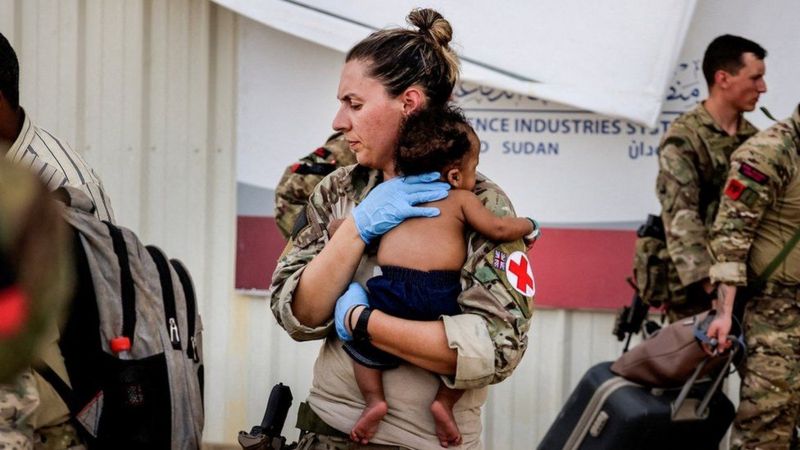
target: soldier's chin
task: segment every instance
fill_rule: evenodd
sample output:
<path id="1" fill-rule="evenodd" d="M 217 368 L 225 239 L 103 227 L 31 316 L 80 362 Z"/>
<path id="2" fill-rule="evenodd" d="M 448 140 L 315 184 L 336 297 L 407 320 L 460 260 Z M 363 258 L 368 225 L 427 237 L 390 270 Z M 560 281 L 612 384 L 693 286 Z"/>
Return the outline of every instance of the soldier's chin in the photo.
<path id="1" fill-rule="evenodd" d="M 366 158 L 364 154 L 360 152 L 358 152 L 354 155 L 356 155 L 356 160 L 359 165 L 369 167 L 373 167 L 370 165 L 370 161 Z"/>

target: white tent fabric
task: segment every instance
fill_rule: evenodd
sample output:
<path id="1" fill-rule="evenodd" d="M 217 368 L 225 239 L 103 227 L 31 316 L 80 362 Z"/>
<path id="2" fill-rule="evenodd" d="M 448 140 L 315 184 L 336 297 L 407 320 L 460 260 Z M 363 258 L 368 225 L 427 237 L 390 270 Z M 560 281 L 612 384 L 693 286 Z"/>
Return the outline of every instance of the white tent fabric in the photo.
<path id="1" fill-rule="evenodd" d="M 475 0 L 431 0 L 425 5 L 437 9 L 453 24 L 455 45 L 462 57 L 462 79 L 475 83 L 548 100 L 607 115 L 631 120 L 651 127 L 656 124 L 668 84 L 671 79 L 695 10 L 696 0 L 619 0 L 612 2 L 593 2 L 585 0 L 507 0 L 492 3 Z M 344 52 L 373 30 L 384 27 L 402 25 L 405 17 L 412 8 L 420 6 L 419 1 L 329 0 L 213 0 L 229 9 L 271 27 L 330 48 Z"/>

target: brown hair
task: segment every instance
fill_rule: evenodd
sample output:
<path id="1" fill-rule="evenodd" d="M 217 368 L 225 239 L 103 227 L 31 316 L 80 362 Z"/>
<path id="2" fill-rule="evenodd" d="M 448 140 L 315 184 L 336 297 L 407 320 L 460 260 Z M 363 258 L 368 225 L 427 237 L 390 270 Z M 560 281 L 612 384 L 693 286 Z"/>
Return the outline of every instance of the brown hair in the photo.
<path id="1" fill-rule="evenodd" d="M 703 73 L 709 87 L 714 86 L 714 76 L 717 70 L 723 70 L 735 76 L 744 65 L 743 58 L 743 53 L 753 53 L 759 60 L 763 60 L 767 55 L 767 51 L 758 44 L 748 39 L 738 36 L 725 34 L 716 38 L 710 43 L 705 52 L 702 64 Z"/>
<path id="2" fill-rule="evenodd" d="M 392 97 L 396 97 L 412 85 L 420 85 L 428 98 L 428 106 L 440 107 L 446 104 L 450 97 L 458 77 L 459 65 L 458 57 L 449 45 L 452 38 L 452 29 L 449 22 L 433 9 L 414 9 L 408 15 L 407 22 L 418 29 L 395 28 L 378 30 L 354 46 L 347 54 L 346 61 L 359 60 L 368 63 L 368 75 L 380 81 Z"/>
<path id="3" fill-rule="evenodd" d="M 474 143 L 469 137 L 475 134 L 459 107 L 447 106 L 442 108 L 427 108 L 409 115 L 402 125 L 395 155 L 395 162 L 396 170 L 403 175 L 413 175 L 431 172 L 443 173 L 452 168 L 459 166 L 464 158 L 469 155 Z"/>

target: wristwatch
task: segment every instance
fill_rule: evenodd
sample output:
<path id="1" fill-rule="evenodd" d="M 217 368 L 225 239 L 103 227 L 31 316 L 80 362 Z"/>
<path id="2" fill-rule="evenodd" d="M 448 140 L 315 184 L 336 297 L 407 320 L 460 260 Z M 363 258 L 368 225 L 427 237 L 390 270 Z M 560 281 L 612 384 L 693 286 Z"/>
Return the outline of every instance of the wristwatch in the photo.
<path id="1" fill-rule="evenodd" d="M 366 306 L 361 312 L 358 317 L 356 324 L 352 331 L 354 341 L 365 341 L 370 339 L 367 329 L 368 321 L 372 311 L 372 309 Z"/>
<path id="2" fill-rule="evenodd" d="M 525 236 L 524 239 L 528 241 L 535 241 L 541 236 L 541 232 L 539 224 L 536 220 L 529 217 L 525 217 L 532 223 L 533 228 L 532 232 Z"/>

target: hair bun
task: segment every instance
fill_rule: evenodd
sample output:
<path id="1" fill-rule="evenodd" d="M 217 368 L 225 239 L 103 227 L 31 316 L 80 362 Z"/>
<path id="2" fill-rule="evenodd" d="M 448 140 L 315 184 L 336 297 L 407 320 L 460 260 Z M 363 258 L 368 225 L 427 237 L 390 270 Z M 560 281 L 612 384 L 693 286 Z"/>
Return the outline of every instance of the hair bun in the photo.
<path id="1" fill-rule="evenodd" d="M 407 18 L 408 23 L 417 27 L 422 35 L 429 38 L 438 45 L 446 48 L 452 39 L 452 28 L 449 22 L 437 11 L 429 8 L 419 8 L 411 11 Z"/>

